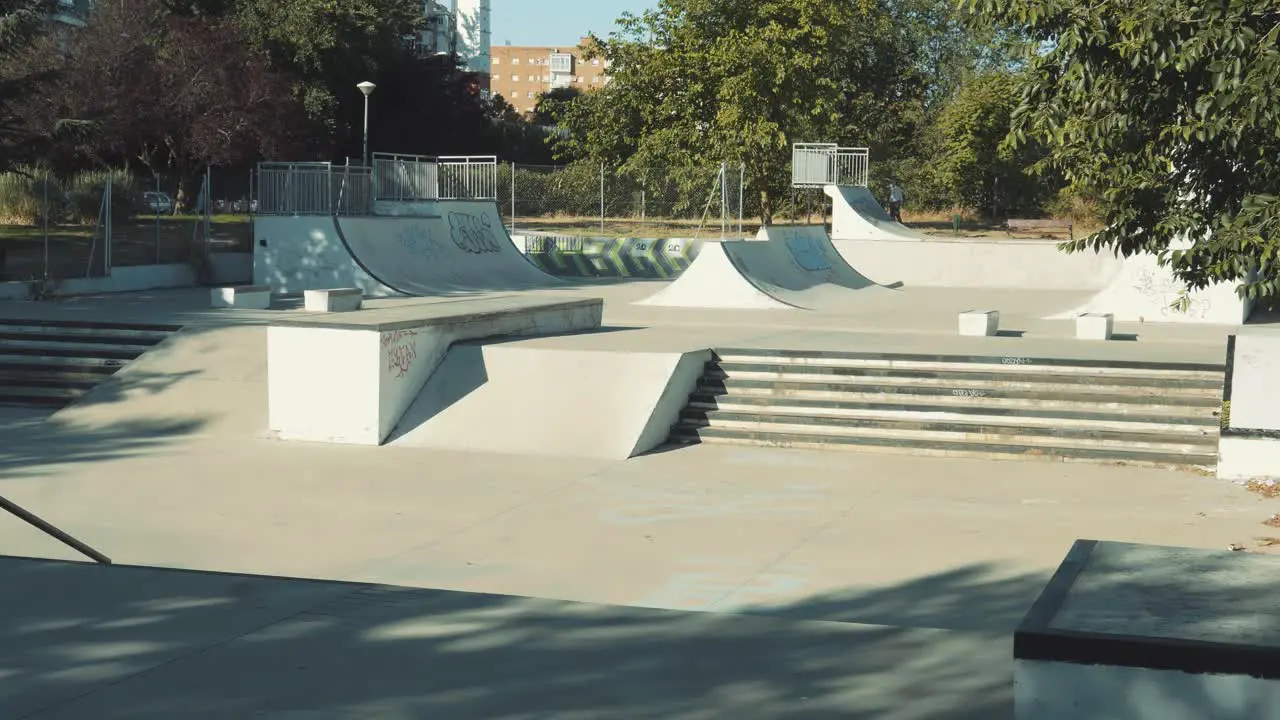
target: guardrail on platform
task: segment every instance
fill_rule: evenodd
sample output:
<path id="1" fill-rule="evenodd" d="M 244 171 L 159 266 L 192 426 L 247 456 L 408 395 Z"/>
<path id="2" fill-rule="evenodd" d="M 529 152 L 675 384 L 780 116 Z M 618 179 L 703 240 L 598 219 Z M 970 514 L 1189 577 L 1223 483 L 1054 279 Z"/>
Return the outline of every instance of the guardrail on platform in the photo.
<path id="1" fill-rule="evenodd" d="M 869 170 L 869 150 L 865 148 L 844 148 L 832 143 L 797 143 L 793 145 L 792 168 L 792 187 L 797 188 L 807 188 L 835 185 L 867 186 Z"/>
<path id="2" fill-rule="evenodd" d="M 257 201 L 255 214 L 268 215 L 319 215 L 323 214 L 356 215 L 369 213 L 372 206 L 372 170 L 366 167 L 344 166 L 327 163 L 291 163 L 261 162 L 253 175 L 253 198 Z"/>

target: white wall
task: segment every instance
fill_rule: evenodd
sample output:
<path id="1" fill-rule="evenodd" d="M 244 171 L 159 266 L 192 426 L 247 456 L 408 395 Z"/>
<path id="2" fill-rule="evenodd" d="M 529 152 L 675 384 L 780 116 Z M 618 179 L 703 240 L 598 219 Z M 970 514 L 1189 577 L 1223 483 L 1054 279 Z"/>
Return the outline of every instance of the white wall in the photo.
<path id="1" fill-rule="evenodd" d="M 1244 480 L 1260 478 L 1280 478 L 1280 329 L 1249 327 L 1236 336 L 1231 371 L 1229 422 L 1219 441 L 1218 477 L 1233 480 Z"/>

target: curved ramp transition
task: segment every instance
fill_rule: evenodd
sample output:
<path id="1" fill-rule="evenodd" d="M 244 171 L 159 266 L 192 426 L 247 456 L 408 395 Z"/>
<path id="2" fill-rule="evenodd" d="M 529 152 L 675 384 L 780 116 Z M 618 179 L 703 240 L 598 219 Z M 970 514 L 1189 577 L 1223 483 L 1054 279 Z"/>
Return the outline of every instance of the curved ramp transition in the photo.
<path id="1" fill-rule="evenodd" d="M 829 185 L 824 187 L 824 191 L 833 201 L 831 238 L 838 239 L 899 240 L 926 240 L 929 236 L 892 220 L 880 203 L 866 187 Z"/>
<path id="2" fill-rule="evenodd" d="M 444 201 L 437 204 L 438 215 L 421 217 L 395 216 L 330 217 L 322 216 L 267 218 L 255 219 L 255 283 L 270 285 L 276 293 L 291 293 L 335 287 L 359 287 L 368 295 L 444 296 L 560 287 L 564 282 L 536 268 L 514 245 L 492 202 Z"/>
<path id="3" fill-rule="evenodd" d="M 655 306 L 725 309 L 798 309 L 836 311 L 874 295 L 894 292 L 867 279 L 847 264 L 835 249 L 822 226 L 794 226 L 782 228 L 765 228 L 757 241 L 707 242 L 688 270 L 664 290 L 635 304 Z"/>

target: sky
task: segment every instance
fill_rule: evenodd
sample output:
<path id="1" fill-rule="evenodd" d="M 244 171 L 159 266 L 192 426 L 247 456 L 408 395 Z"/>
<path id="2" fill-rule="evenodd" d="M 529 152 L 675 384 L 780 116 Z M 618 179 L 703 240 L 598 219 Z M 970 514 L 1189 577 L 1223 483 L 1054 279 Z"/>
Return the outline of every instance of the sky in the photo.
<path id="1" fill-rule="evenodd" d="M 518 46 L 576 46 L 580 38 L 591 32 L 605 37 L 616 28 L 614 22 L 624 11 L 636 14 L 656 6 L 658 0 L 491 0 L 492 45 L 497 46 L 508 43 Z"/>

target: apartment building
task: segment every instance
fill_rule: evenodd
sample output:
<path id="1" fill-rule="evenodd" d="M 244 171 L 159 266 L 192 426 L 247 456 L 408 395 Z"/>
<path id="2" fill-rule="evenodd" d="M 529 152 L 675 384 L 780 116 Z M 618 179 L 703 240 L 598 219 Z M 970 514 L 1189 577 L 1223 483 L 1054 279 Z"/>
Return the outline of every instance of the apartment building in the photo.
<path id="1" fill-rule="evenodd" d="M 579 47 L 567 48 L 519 46 L 492 46 L 489 82 L 489 90 L 492 95 L 500 95 L 520 113 L 533 112 L 539 94 L 555 88 L 575 87 L 585 92 L 598 88 L 607 83 L 607 64 L 601 59 L 584 60 L 582 49 L 590 40 L 585 37 Z"/>
<path id="2" fill-rule="evenodd" d="M 424 27 L 417 37 L 407 38 L 413 48 L 422 55 L 456 55 L 467 70 L 487 77 L 489 73 L 490 35 L 491 12 L 489 0 L 423 0 Z"/>

